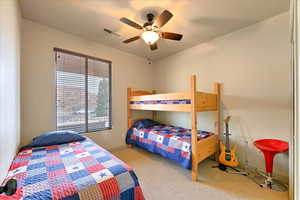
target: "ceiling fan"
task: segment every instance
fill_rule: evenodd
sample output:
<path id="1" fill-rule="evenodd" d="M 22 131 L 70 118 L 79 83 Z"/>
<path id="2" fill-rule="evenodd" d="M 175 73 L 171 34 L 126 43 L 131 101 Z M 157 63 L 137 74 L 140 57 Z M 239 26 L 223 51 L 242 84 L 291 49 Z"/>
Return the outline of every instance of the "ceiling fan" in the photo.
<path id="1" fill-rule="evenodd" d="M 164 10 L 157 18 L 154 23 L 154 14 L 151 13 L 147 14 L 147 17 L 148 21 L 143 24 L 143 26 L 125 17 L 121 18 L 120 21 L 128 25 L 137 29 L 143 30 L 142 34 L 141 35 L 130 38 L 124 41 L 123 42 L 127 44 L 128 43 L 135 41 L 141 38 L 145 41 L 145 43 L 149 45 L 151 50 L 155 50 L 158 48 L 157 45 L 157 41 L 161 38 L 165 39 L 176 40 L 178 41 L 182 39 L 183 35 L 175 33 L 167 32 L 163 32 L 160 30 L 173 16 L 173 15 L 170 11 L 166 10 Z"/>

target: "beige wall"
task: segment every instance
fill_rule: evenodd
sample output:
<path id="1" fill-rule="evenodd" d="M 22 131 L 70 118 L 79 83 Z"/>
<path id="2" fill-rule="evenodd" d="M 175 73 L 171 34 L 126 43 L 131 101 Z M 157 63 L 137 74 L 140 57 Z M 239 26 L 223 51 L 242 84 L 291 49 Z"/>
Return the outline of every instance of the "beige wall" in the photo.
<path id="1" fill-rule="evenodd" d="M 127 104 L 126 100 L 127 96 L 127 87 L 132 87 L 139 86 L 142 88 L 152 89 L 152 66 L 148 64 L 145 59 L 84 39 L 26 20 L 22 20 L 22 54 L 21 58 L 22 64 L 21 78 L 22 88 L 21 98 L 22 108 L 22 121 L 21 125 L 22 129 L 22 144 L 27 144 L 32 138 L 41 134 L 55 129 L 55 84 L 54 80 L 55 76 L 54 59 L 53 47 L 57 47 L 67 49 L 105 59 L 112 61 L 112 100 L 113 129 L 109 131 L 98 132 L 86 134 L 104 148 L 111 149 L 125 145 L 124 137 L 127 129 Z"/>
<path id="2" fill-rule="evenodd" d="M 197 86 L 200 91 L 213 91 L 213 82 L 218 82 L 222 83 L 222 100 L 223 118 L 228 115 L 232 115 L 232 120 L 230 124 L 230 128 L 232 135 L 231 140 L 238 145 L 238 156 L 242 162 L 248 157 L 250 165 L 256 167 L 263 168 L 264 163 L 262 154 L 256 150 L 252 144 L 253 140 L 264 138 L 276 138 L 289 141 L 290 131 L 290 115 L 291 83 L 290 78 L 289 13 L 284 13 L 257 24 L 251 26 L 181 52 L 177 54 L 166 58 L 154 63 L 155 67 L 155 88 L 161 91 L 176 92 L 189 90 L 189 78 L 191 74 L 197 74 Z M 161 112 L 159 116 L 162 121 L 186 127 L 190 127 L 190 121 L 191 117 L 186 113 L 179 113 Z M 274 172 L 286 177 L 288 176 L 288 153 L 276 157 Z M 213 131 L 213 117 L 212 113 L 200 113 L 198 116 L 198 122 L 201 129 Z M 246 151 L 245 141 L 249 141 L 249 146 L 247 156 Z"/>
<path id="3" fill-rule="evenodd" d="M 17 0 L 1 0 L 0 3 L 0 184 L 6 175 L 7 171 L 16 152 L 16 150 L 19 144 L 20 130 L 20 117 L 19 86 L 20 54 L 20 24 L 21 22 L 19 5 Z"/>

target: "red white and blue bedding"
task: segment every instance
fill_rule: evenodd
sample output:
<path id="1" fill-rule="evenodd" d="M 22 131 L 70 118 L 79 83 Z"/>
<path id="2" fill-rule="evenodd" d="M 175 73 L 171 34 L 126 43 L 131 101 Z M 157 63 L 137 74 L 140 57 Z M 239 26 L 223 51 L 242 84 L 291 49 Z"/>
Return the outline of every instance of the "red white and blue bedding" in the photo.
<path id="1" fill-rule="evenodd" d="M 17 193 L 9 197 L 0 194 L 0 199 L 46 200 L 94 200 L 98 199 L 105 200 L 145 200 L 136 175 L 133 170 L 120 160 L 104 149 L 95 144 L 92 140 L 87 139 L 83 141 L 42 147 L 28 148 L 20 151 L 11 166 L 5 182 L 12 178 L 16 179 L 18 183 Z"/>
<path id="2" fill-rule="evenodd" d="M 191 100 L 187 99 L 183 99 L 179 100 L 165 100 L 149 101 L 131 101 L 130 104 L 191 104 Z"/>
<path id="3" fill-rule="evenodd" d="M 174 126 L 160 125 L 155 125 L 145 128 L 139 128 L 133 127 L 128 130 L 126 138 L 126 143 L 134 145 L 143 148 L 147 150 L 161 155 L 177 163 L 183 167 L 191 170 L 191 162 L 192 158 L 191 153 L 191 131 L 192 130 Z M 204 131 L 198 131 L 198 140 L 206 138 L 212 135 L 212 133 Z"/>

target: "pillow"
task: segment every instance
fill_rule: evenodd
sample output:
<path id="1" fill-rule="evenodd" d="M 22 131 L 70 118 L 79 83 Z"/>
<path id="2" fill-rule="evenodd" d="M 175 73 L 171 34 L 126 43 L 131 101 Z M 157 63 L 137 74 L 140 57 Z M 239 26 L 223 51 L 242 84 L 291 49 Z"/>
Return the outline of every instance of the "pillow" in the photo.
<path id="1" fill-rule="evenodd" d="M 73 142 L 80 141 L 82 141 L 86 139 L 84 136 L 77 134 L 79 133 L 74 131 L 68 130 L 64 130 L 66 131 L 56 131 L 45 133 L 40 136 L 33 138 L 32 142 L 27 146 L 36 147 L 46 146 L 55 145 Z"/>
<path id="2" fill-rule="evenodd" d="M 161 125 L 162 124 L 158 122 L 150 119 L 142 119 L 144 120 L 139 120 L 135 122 L 134 127 L 137 128 L 146 128 L 157 125 Z"/>

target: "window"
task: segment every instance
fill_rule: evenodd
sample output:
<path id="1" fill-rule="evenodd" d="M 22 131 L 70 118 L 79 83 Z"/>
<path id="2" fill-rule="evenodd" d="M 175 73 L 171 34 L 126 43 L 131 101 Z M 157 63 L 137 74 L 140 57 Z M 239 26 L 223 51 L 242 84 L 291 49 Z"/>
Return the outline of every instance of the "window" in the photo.
<path id="1" fill-rule="evenodd" d="M 111 120 L 111 62 L 61 49 L 55 48 L 56 78 L 56 124 L 57 130 L 73 130 L 81 133 L 86 132 L 90 132 L 108 129 L 111 129 L 112 125 Z"/>

